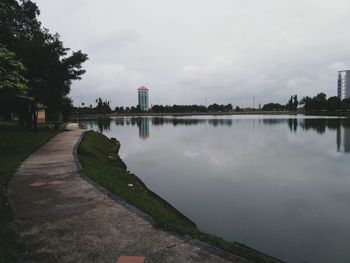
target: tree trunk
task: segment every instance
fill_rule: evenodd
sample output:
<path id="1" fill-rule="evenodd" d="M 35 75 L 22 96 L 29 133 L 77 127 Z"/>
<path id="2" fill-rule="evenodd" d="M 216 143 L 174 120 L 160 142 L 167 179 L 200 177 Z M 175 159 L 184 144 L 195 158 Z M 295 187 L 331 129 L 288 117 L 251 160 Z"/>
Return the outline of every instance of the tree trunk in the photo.
<path id="1" fill-rule="evenodd" d="M 32 121 L 32 117 L 31 110 L 30 110 L 25 113 L 26 119 L 26 123 L 27 129 L 32 129 L 33 122 Z"/>

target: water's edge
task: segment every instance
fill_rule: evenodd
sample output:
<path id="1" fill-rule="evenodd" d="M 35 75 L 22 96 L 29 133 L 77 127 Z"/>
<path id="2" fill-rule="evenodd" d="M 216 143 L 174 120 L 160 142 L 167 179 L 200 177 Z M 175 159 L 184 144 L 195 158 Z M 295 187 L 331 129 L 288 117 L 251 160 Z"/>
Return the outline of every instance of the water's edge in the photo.
<path id="1" fill-rule="evenodd" d="M 77 151 L 80 144 L 86 132 L 96 132 L 91 130 L 89 131 L 83 131 L 79 139 L 73 149 L 73 153 L 74 159 L 78 172 L 82 179 L 83 179 L 104 194 L 120 205 L 144 219 L 153 225 L 156 224 L 152 217 L 134 206 L 129 204 L 124 200 L 111 192 L 91 179 L 86 175 L 85 175 L 82 167 L 79 161 Z M 220 256 L 229 260 L 236 261 L 239 257 L 242 261 L 243 258 L 220 248 L 199 240 L 191 237 L 187 235 L 182 235 L 175 232 L 171 232 L 183 240 L 188 243 L 196 246 L 203 250 Z M 148 189 L 146 185 L 142 181 L 142 180 L 135 175 L 127 171 L 129 175 L 134 177 L 145 189 L 151 196 L 159 201 L 163 204 L 172 212 L 177 216 L 184 220 L 189 224 L 197 229 L 196 224 L 184 215 L 169 203 L 158 195 L 152 191 Z M 269 258 L 278 262 L 284 262 L 274 257 L 252 248 L 241 244 L 253 252 L 263 255 L 267 256 Z M 116 151 L 118 155 L 120 147 L 120 142 L 113 137 L 109 140 L 115 141 L 117 149 Z M 127 167 L 123 160 L 119 156 L 120 161 L 126 170 Z M 243 259 L 247 262 L 252 262 L 251 260 Z M 107 137 L 106 135 L 102 135 Z"/>

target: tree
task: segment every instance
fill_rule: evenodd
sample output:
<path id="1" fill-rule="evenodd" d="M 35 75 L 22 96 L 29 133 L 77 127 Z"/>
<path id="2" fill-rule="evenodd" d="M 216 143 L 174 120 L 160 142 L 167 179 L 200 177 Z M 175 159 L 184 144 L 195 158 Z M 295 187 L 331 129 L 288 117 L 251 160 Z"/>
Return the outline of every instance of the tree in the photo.
<path id="1" fill-rule="evenodd" d="M 107 114 L 105 113 L 110 113 L 112 110 L 111 109 L 108 101 L 104 101 L 100 98 L 96 99 L 97 104 L 96 108 L 95 108 L 98 113 Z"/>
<path id="2" fill-rule="evenodd" d="M 293 110 L 296 111 L 297 109 L 299 104 L 297 95 L 294 95 L 293 98 Z"/>
<path id="3" fill-rule="evenodd" d="M 36 102 L 40 102 L 46 105 L 49 112 L 56 112 L 60 111 L 62 98 L 69 94 L 72 81 L 80 79 L 85 72 L 82 68 L 82 64 L 88 59 L 87 55 L 80 51 L 72 52 L 62 44 L 59 34 L 51 34 L 48 29 L 43 27 L 37 18 L 40 12 L 36 4 L 29 0 L 2 0 L 0 3 L 0 42 L 8 49 L 16 54 L 16 58 L 22 61 L 27 69 L 23 76 L 28 80 L 28 95 L 33 98 L 34 106 Z"/>
<path id="4" fill-rule="evenodd" d="M 23 76 L 25 71 L 25 67 L 19 60 L 15 59 L 15 54 L 9 51 L 5 48 L 0 47 L 0 97 L 16 97 L 23 96 L 27 95 L 28 88 L 26 79 Z"/>
<path id="5" fill-rule="evenodd" d="M 26 80 L 23 76 L 25 71 L 25 67 L 20 61 L 15 58 L 15 54 L 7 50 L 6 48 L 0 47 L 0 115 L 4 118 L 9 120 L 11 117 L 11 113 L 18 113 L 19 118 L 22 125 L 28 108 L 27 105 L 30 105 L 31 101 L 27 96 L 28 89 Z"/>
<path id="6" fill-rule="evenodd" d="M 312 100 L 313 99 L 307 96 L 305 97 L 304 97 L 300 100 L 299 105 L 303 105 L 304 109 L 307 111 L 311 109 Z"/>
<path id="7" fill-rule="evenodd" d="M 289 100 L 287 104 L 286 105 L 286 109 L 290 111 L 296 111 L 299 103 L 298 100 L 297 95 L 292 95 Z"/>
<path id="8" fill-rule="evenodd" d="M 327 110 L 327 97 L 325 93 L 319 93 L 314 97 L 312 98 L 308 97 L 304 97 L 300 102 L 301 105 L 305 105 L 304 106 L 305 111 L 320 111 Z"/>
<path id="9" fill-rule="evenodd" d="M 69 119 L 69 117 L 72 113 L 74 108 L 73 106 L 73 102 L 71 98 L 64 96 L 61 100 L 61 104 L 60 106 L 61 112 L 63 116 L 63 119 L 66 123 Z"/>
<path id="10" fill-rule="evenodd" d="M 286 103 L 286 108 L 287 110 L 292 111 L 293 109 L 293 96 L 291 96 L 287 104 Z"/>
<path id="11" fill-rule="evenodd" d="M 347 99 L 343 99 L 341 102 L 341 109 L 344 111 L 350 111 L 350 100 L 348 97 Z"/>
<path id="12" fill-rule="evenodd" d="M 282 105 L 278 103 L 266 103 L 268 104 L 264 104 L 262 108 L 263 111 L 279 111 L 284 110 L 285 106 Z"/>
<path id="13" fill-rule="evenodd" d="M 224 111 L 228 112 L 233 110 L 233 107 L 231 103 L 230 103 L 225 106 L 224 107 Z"/>
<path id="14" fill-rule="evenodd" d="M 325 93 L 320 93 L 315 97 L 314 97 L 316 105 L 316 108 L 320 110 L 326 110 L 327 108 L 327 97 Z"/>
<path id="15" fill-rule="evenodd" d="M 332 97 L 328 98 L 327 105 L 327 110 L 330 111 L 336 111 L 341 109 L 341 101 L 339 97 L 333 96 L 335 97 Z"/>

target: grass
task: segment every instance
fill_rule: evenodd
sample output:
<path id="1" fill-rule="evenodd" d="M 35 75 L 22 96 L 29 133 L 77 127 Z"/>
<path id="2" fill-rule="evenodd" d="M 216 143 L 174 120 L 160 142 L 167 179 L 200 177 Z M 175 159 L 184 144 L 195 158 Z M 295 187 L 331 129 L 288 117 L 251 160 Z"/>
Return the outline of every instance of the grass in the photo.
<path id="1" fill-rule="evenodd" d="M 276 259 L 237 242 L 230 242 L 216 236 L 202 232 L 172 211 L 166 204 L 152 195 L 139 181 L 137 177 L 128 173 L 124 164 L 118 156 L 119 144 L 103 135 L 95 132 L 87 132 L 78 148 L 78 152 L 79 160 L 87 176 L 110 191 L 134 206 L 140 209 L 153 218 L 156 223 L 156 226 L 165 230 L 191 236 L 195 238 L 252 261 L 262 263 L 272 263 L 283 262 Z"/>
<path id="2" fill-rule="evenodd" d="M 18 245 L 15 239 L 16 238 L 15 234 L 8 224 L 8 222 L 11 218 L 10 211 L 6 197 L 6 188 L 11 176 L 19 165 L 20 163 L 24 161 L 26 157 L 58 133 L 64 127 L 62 126 L 57 130 L 52 129 L 52 127 L 43 127 L 39 128 L 35 131 L 31 130 L 27 130 L 23 127 L 19 127 L 17 123 L 0 122 L 0 201 L 0 262 L 18 262 L 21 249 Z"/>

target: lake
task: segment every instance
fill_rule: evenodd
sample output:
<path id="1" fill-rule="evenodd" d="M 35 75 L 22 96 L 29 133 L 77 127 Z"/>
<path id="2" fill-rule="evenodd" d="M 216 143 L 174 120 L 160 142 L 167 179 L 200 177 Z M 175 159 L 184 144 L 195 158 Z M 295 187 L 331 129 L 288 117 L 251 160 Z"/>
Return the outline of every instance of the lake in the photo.
<path id="1" fill-rule="evenodd" d="M 93 121 L 85 122 L 89 129 L 99 131 L 110 137 L 116 137 L 121 143 L 120 155 L 132 173 L 136 174 L 149 188 L 169 202 L 190 219 L 195 222 L 200 230 L 231 240 L 240 242 L 285 261 L 295 263 L 307 262 L 312 263 L 350 263 L 350 119 L 297 116 L 235 116 L 151 117 L 122 117 L 106 121 Z"/>

